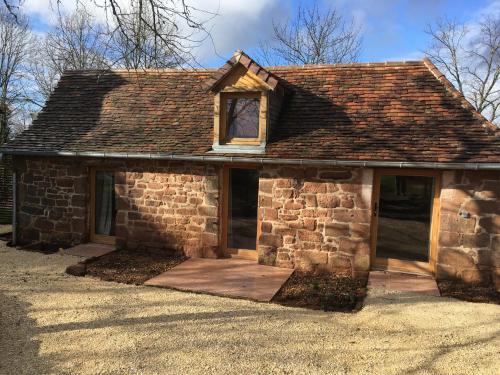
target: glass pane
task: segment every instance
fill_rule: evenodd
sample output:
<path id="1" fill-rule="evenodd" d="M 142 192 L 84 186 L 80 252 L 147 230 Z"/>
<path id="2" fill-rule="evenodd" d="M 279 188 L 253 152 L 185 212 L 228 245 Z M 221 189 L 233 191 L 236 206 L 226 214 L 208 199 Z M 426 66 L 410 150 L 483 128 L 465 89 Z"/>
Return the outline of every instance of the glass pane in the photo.
<path id="1" fill-rule="evenodd" d="M 258 138 L 259 126 L 259 114 L 260 100 L 257 98 L 232 98 L 227 100 L 226 108 L 228 136 L 230 138 Z"/>
<path id="2" fill-rule="evenodd" d="M 236 249 L 245 249 L 256 250 L 257 219 L 258 175 L 258 171 L 250 169 L 230 169 L 229 174 L 228 225 L 228 247 Z"/>
<path id="3" fill-rule="evenodd" d="M 421 176 L 398 176 L 389 175 L 381 177 L 380 186 L 380 194 L 378 220 L 378 230 L 376 254 L 378 258 L 391 258 L 405 260 L 428 262 L 429 258 L 430 227 L 431 221 L 432 201 L 434 186 L 434 178 Z"/>
<path id="4" fill-rule="evenodd" d="M 95 233 L 100 235 L 115 236 L 115 215 L 116 217 L 115 200 L 114 175 L 112 172 L 100 171 L 96 171 L 95 202 Z"/>

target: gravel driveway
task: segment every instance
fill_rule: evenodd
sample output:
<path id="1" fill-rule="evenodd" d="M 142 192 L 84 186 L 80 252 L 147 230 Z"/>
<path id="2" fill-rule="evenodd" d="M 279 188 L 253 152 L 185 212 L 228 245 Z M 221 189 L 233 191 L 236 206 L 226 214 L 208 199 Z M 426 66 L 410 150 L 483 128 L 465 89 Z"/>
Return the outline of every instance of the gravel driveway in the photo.
<path id="1" fill-rule="evenodd" d="M 445 298 L 382 294 L 369 297 L 363 310 L 357 314 L 327 313 L 153 288 L 130 286 L 64 275 L 65 266 L 76 262 L 77 258 L 61 254 L 47 255 L 10 249 L 0 243 L 0 374 L 7 374 L 500 374 L 500 307 L 495 305 L 475 304 Z"/>

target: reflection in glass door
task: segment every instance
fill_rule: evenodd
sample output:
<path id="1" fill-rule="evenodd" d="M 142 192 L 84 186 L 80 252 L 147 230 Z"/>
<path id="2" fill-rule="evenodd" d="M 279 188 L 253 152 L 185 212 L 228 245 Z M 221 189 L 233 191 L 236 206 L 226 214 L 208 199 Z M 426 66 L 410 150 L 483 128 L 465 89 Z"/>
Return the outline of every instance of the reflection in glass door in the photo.
<path id="1" fill-rule="evenodd" d="M 241 169 L 229 168 L 228 195 L 227 220 L 227 247 L 230 249 L 235 249 L 256 250 L 257 230 L 257 208 L 258 190 L 259 174 L 257 170 L 253 169 Z"/>
<path id="2" fill-rule="evenodd" d="M 378 220 L 376 251 L 376 258 L 394 259 L 404 261 L 424 262 L 428 263 L 430 259 L 430 247 L 432 208 L 434 194 L 435 176 L 380 175 L 380 190 L 377 210 Z"/>
<path id="3" fill-rule="evenodd" d="M 114 241 L 116 223 L 115 222 L 116 215 L 115 198 L 115 190 L 114 173 L 109 171 L 97 170 L 93 176 L 92 191 L 92 207 L 93 215 L 92 220 L 91 237 L 92 241 L 106 243 L 113 243 Z"/>

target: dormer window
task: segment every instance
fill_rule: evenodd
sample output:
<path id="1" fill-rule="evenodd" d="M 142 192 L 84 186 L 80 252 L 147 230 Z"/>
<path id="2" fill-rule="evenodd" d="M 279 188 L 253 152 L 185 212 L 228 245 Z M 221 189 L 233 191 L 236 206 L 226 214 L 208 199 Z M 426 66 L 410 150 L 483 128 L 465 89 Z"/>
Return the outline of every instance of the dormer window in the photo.
<path id="1" fill-rule="evenodd" d="M 222 120 L 223 130 L 223 134 L 225 134 L 225 143 L 259 143 L 260 125 L 260 111 L 261 93 L 222 93 L 222 111 L 223 116 Z"/>
<path id="2" fill-rule="evenodd" d="M 265 152 L 268 135 L 277 120 L 284 97 L 285 91 L 276 77 L 247 56 L 244 52 L 238 50 L 229 61 L 214 74 L 214 79 L 210 81 L 209 89 L 214 95 L 214 127 L 212 151 L 227 153 L 261 153 Z"/>

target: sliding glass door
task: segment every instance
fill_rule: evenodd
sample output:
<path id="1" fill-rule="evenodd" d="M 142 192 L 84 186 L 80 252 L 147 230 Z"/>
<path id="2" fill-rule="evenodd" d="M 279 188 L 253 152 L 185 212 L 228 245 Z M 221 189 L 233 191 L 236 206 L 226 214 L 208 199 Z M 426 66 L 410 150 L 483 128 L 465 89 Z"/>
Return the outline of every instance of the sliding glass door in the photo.
<path id="1" fill-rule="evenodd" d="M 391 269 L 398 269 L 419 272 L 428 272 L 432 269 L 434 238 L 434 227 L 433 217 L 436 213 L 438 201 L 438 175 L 432 171 L 417 172 L 413 175 L 399 171 L 379 171 L 375 177 L 375 194 L 373 215 L 374 237 L 372 256 L 375 266 Z"/>

